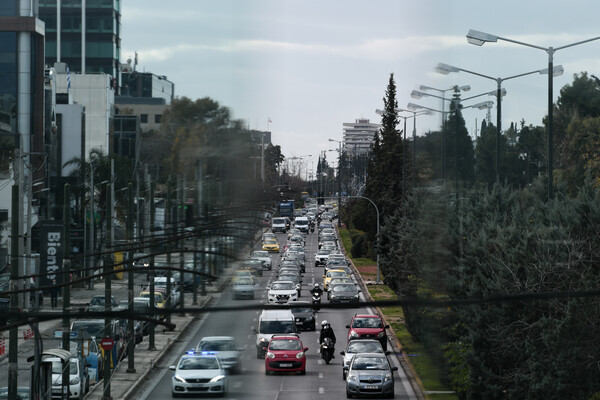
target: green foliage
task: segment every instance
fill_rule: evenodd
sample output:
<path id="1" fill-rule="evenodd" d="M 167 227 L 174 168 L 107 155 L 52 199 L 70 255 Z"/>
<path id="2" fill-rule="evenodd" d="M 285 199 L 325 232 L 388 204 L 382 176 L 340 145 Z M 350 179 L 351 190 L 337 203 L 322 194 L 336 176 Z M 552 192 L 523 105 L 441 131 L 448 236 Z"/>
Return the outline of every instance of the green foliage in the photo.
<path id="1" fill-rule="evenodd" d="M 506 294 L 561 292 L 596 288 L 600 278 L 600 237 L 597 233 L 600 219 L 600 192 L 589 179 L 573 199 L 560 191 L 552 202 L 546 203 L 543 182 L 536 182 L 530 189 L 514 191 L 507 186 L 495 185 L 491 191 L 472 192 L 458 204 L 444 202 L 441 195 L 422 191 L 410 200 L 410 212 L 398 213 L 388 220 L 382 234 L 386 249 L 381 264 L 386 280 L 401 298 L 447 298 L 455 300 L 485 298 Z M 588 398 L 600 390 L 600 381 L 593 377 L 596 362 L 600 357 L 597 333 L 600 326 L 600 299 L 567 297 L 526 301 L 510 301 L 459 306 L 445 312 L 415 307 L 404 307 L 407 328 L 415 340 L 424 343 L 435 360 L 441 353 L 449 384 L 465 399 L 536 398 L 552 399 Z"/>

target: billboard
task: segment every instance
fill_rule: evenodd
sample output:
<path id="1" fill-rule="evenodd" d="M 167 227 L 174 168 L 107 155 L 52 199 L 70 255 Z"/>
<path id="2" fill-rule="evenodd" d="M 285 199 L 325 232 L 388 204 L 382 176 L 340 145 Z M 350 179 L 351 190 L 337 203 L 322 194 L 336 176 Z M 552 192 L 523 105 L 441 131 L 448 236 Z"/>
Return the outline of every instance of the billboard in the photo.
<path id="1" fill-rule="evenodd" d="M 57 285 L 63 283 L 63 274 L 61 274 L 63 263 L 63 244 L 64 224 L 60 221 L 43 221 L 41 225 L 40 234 L 40 274 L 49 274 L 40 278 L 40 286 L 52 286 L 55 279 Z"/>

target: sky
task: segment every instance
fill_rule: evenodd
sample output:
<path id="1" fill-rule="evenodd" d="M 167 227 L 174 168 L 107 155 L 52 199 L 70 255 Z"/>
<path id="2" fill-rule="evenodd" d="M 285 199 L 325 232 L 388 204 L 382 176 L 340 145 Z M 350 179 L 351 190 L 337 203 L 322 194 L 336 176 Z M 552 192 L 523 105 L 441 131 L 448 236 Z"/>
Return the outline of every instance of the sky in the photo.
<path id="1" fill-rule="evenodd" d="M 308 170 L 315 168 L 320 151 L 337 148 L 338 144 L 328 139 L 343 140 L 343 124 L 363 117 L 379 124 L 380 118 L 374 110 L 381 109 L 390 74 L 394 73 L 399 108 L 405 108 L 410 102 L 440 110 L 443 100 L 432 97 L 411 98 L 410 93 L 422 85 L 446 90 L 456 85 L 470 85 L 471 89 L 463 98 L 497 90 L 496 79 L 548 68 L 547 51 L 502 41 L 476 46 L 467 43 L 466 34 L 472 29 L 546 48 L 555 48 L 600 36 L 598 21 L 600 3 L 594 0 L 564 2 L 529 0 L 478 1 L 396 0 L 212 0 L 122 0 L 122 63 L 138 54 L 138 70 L 164 75 L 175 84 L 176 95 L 196 99 L 208 96 L 232 110 L 234 118 L 244 120 L 250 129 L 271 130 L 273 144 L 280 145 L 285 157 L 300 157 Z M 507 129 L 511 122 L 541 125 L 548 108 L 548 76 L 536 73 L 502 82 L 507 93 L 502 102 L 502 126 Z M 554 78 L 554 102 L 563 86 L 572 83 L 574 75 L 583 71 L 600 76 L 600 44 L 599 40 L 558 50 L 554 54 L 554 66 L 563 65 L 564 75 Z M 470 133 L 474 138 L 487 112 L 471 108 L 462 111 Z M 440 114 L 417 116 L 417 136 L 440 128 Z M 492 77 L 488 79 L 463 72 L 442 75 L 434 68 L 440 62 Z M 464 102 L 464 106 L 492 99 L 491 122 L 496 125 L 496 96 L 483 96 Z M 408 119 L 407 132 L 411 136 L 413 119 Z M 332 161 L 336 156 L 331 152 L 327 158 Z"/>

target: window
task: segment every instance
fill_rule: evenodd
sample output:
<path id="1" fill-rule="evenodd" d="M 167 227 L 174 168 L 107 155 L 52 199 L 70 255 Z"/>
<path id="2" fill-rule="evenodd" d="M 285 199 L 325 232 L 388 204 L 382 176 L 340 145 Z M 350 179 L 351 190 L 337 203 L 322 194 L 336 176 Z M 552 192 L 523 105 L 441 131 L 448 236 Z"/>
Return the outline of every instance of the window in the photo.
<path id="1" fill-rule="evenodd" d="M 155 114 L 154 122 L 156 123 L 160 123 L 161 121 L 161 114 Z"/>
<path id="2" fill-rule="evenodd" d="M 148 114 L 141 114 L 140 117 L 140 122 L 143 123 L 148 123 Z"/>

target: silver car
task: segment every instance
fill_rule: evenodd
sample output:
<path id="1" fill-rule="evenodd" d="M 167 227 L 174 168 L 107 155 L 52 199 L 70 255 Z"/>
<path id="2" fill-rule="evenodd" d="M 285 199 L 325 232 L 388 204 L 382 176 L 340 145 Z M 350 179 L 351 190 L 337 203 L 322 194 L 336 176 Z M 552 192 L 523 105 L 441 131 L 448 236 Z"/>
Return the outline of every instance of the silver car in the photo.
<path id="1" fill-rule="evenodd" d="M 382 345 L 378 340 L 372 339 L 357 339 L 348 342 L 347 346 L 345 351 L 341 351 L 340 353 L 343 357 L 342 363 L 342 367 L 350 365 L 350 362 L 355 355 L 361 353 L 372 353 L 385 354 L 387 355 L 391 352 L 387 351 L 384 351 Z M 346 371 L 342 369 L 342 379 L 345 380 L 346 378 Z"/>
<path id="2" fill-rule="evenodd" d="M 344 370 L 347 374 L 346 383 L 346 392 L 348 399 L 356 396 L 373 396 L 380 397 L 384 396 L 390 398 L 394 398 L 394 383 L 393 372 L 399 369 L 396 367 L 391 367 L 387 358 L 384 354 L 372 353 L 362 353 L 354 356 L 351 361 L 349 366 L 344 366 Z"/>
<path id="3" fill-rule="evenodd" d="M 239 373 L 241 370 L 241 363 L 240 350 L 234 338 L 229 336 L 212 336 L 208 337 L 203 337 L 197 346 L 196 352 L 207 354 L 212 354 L 217 356 L 221 362 L 222 366 L 231 373 Z"/>

